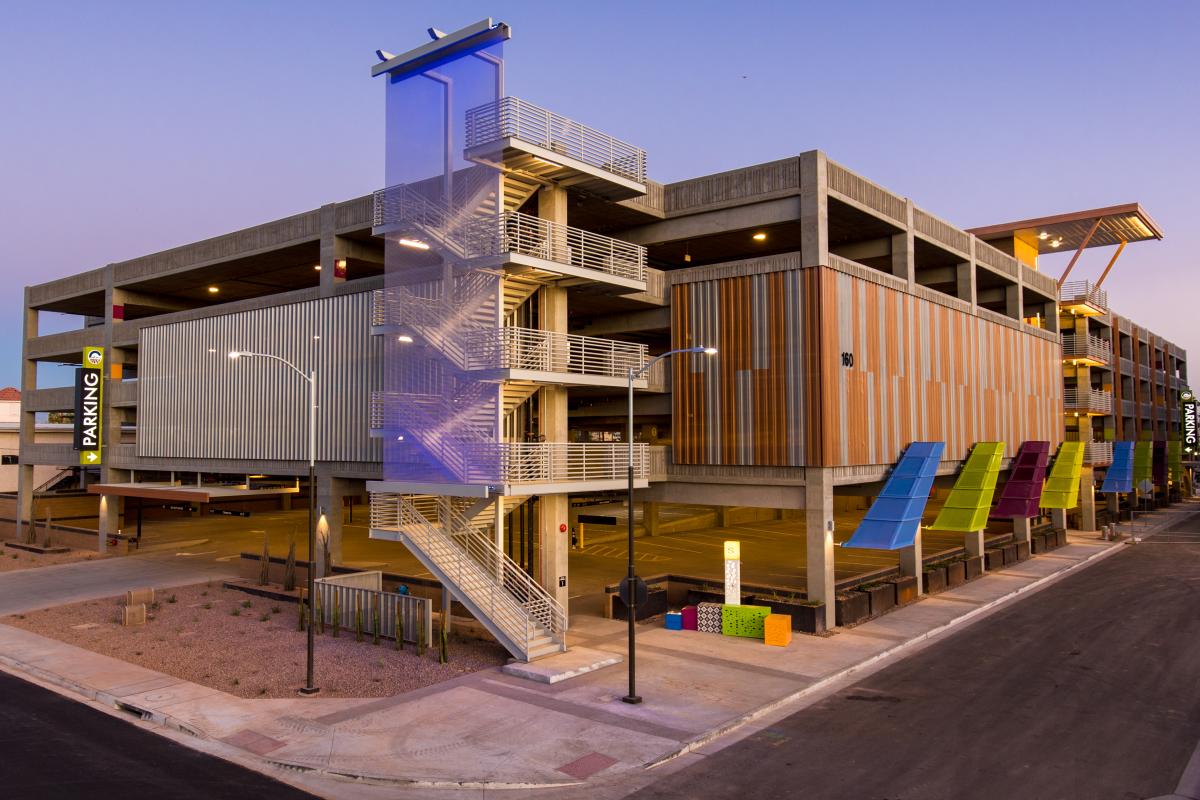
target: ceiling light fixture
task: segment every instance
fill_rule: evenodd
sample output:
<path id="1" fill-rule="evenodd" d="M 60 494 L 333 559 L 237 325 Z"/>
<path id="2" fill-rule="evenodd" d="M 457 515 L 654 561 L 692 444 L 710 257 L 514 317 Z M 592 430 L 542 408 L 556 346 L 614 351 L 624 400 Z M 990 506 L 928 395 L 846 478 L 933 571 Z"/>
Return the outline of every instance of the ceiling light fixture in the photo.
<path id="1" fill-rule="evenodd" d="M 1038 238 L 1041 240 L 1047 240 L 1049 237 L 1049 233 L 1044 231 L 1040 233 L 1039 232 Z"/>
<path id="2" fill-rule="evenodd" d="M 405 238 L 402 238 L 397 241 L 400 245 L 414 249 L 425 250 L 429 250 L 430 246 L 426 243 L 417 240 Z"/>
<path id="3" fill-rule="evenodd" d="M 313 267 L 314 270 L 318 272 L 322 270 L 322 265 L 318 264 Z"/>
<path id="4" fill-rule="evenodd" d="M 210 286 L 206 288 L 209 294 L 215 294 L 219 292 L 219 287 L 215 286 Z"/>
<path id="5" fill-rule="evenodd" d="M 765 241 L 768 235 L 764 232 L 758 232 L 752 235 L 752 239 L 759 242 Z"/>
<path id="6" fill-rule="evenodd" d="M 1052 248 L 1058 248 L 1062 243 L 1062 238 L 1056 238 L 1049 243 Z"/>
<path id="7" fill-rule="evenodd" d="M 397 337 L 398 342 L 407 344 L 413 342 L 413 336 L 406 334 L 402 334 Z"/>

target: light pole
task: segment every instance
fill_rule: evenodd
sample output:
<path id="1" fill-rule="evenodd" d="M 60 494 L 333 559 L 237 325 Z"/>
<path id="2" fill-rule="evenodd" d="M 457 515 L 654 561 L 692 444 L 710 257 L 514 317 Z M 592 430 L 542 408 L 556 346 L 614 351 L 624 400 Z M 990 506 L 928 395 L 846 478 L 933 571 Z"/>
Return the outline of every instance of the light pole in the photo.
<path id="1" fill-rule="evenodd" d="M 315 535 L 315 459 L 317 392 L 317 374 L 315 369 L 307 374 L 285 359 L 271 354 L 234 350 L 229 353 L 230 359 L 236 361 L 242 358 L 258 357 L 274 360 L 288 367 L 309 384 L 308 457 L 308 545 L 309 565 L 307 571 L 307 606 L 308 610 L 306 684 L 299 692 L 305 695 L 316 694 L 319 690 L 314 684 L 314 655 L 315 641 L 314 634 L 313 599 L 315 588 L 316 554 Z"/>
<path id="2" fill-rule="evenodd" d="M 628 423 L 627 434 L 628 456 L 628 496 L 627 500 L 628 564 L 626 584 L 628 619 L 628 694 L 621 699 L 628 704 L 640 704 L 642 699 L 636 692 L 636 668 L 635 633 L 637 593 L 634 552 L 634 437 L 633 418 L 634 381 L 659 361 L 678 354 L 697 353 L 716 355 L 717 348 L 697 346 L 672 350 L 656 356 L 638 369 L 630 368 L 628 372 Z"/>

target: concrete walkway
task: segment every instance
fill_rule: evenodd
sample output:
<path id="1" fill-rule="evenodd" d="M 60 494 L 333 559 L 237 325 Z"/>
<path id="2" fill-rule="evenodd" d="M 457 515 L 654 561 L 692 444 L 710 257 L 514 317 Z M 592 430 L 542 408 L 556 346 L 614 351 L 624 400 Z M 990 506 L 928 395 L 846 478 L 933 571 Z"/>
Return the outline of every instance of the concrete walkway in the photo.
<path id="1" fill-rule="evenodd" d="M 1118 553 L 1127 546 L 1098 541 L 1094 534 L 1073 534 L 1068 546 L 919 602 L 865 624 L 822 638 L 799 635 L 788 648 L 770 648 L 757 641 L 643 626 L 638 633 L 638 690 L 646 702 L 636 707 L 619 701 L 626 690 L 624 667 L 612 667 L 549 686 L 487 670 L 389 699 L 243 699 L 6 626 L 0 626 L 0 666 L 203 739 L 204 749 L 234 758 L 336 776 L 353 776 L 420 787 L 568 787 L 584 781 L 606 783 L 639 768 L 672 759 L 848 676 L 959 626 L 1095 560 Z M 571 644 L 625 655 L 625 625 L 612 620 L 573 618 Z M 1188 504 L 1157 514 L 1165 528 L 1196 509 Z M 168 569 L 167 579 L 183 582 L 196 579 Z M 113 582 L 93 591 L 112 594 Z"/>
<path id="2" fill-rule="evenodd" d="M 164 552 L 20 570 L 0 574 L 0 616 L 93 599 L 117 596 L 130 589 L 149 586 L 160 588 L 184 585 L 236 576 L 236 565 L 178 556 L 171 552 Z"/>

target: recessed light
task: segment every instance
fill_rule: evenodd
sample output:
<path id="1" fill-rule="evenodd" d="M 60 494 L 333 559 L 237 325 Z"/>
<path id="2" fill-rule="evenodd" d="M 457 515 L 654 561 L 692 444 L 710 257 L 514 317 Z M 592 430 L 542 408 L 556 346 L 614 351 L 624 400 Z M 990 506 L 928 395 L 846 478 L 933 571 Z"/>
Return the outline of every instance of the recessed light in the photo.
<path id="1" fill-rule="evenodd" d="M 1044 231 L 1040 233 L 1039 232 L 1038 238 L 1041 240 L 1047 240 L 1049 237 L 1049 233 Z"/>
<path id="2" fill-rule="evenodd" d="M 413 337 L 406 334 L 402 334 L 397 337 L 398 342 L 403 343 L 413 343 Z"/>
<path id="3" fill-rule="evenodd" d="M 211 353 L 215 353 L 217 349 L 213 348 L 208 348 L 208 352 Z"/>
<path id="4" fill-rule="evenodd" d="M 322 271 L 322 267 L 319 263 L 312 268 L 316 271 Z"/>
<path id="5" fill-rule="evenodd" d="M 403 246 L 415 249 L 424 250 L 429 250 L 430 246 L 426 243 L 417 240 L 405 238 L 402 238 L 397 241 Z"/>
<path id="6" fill-rule="evenodd" d="M 219 287 L 215 286 L 209 286 L 207 289 L 208 293 L 215 294 L 219 292 Z"/>
<path id="7" fill-rule="evenodd" d="M 752 235 L 753 240 L 761 242 L 766 240 L 767 236 L 766 232 L 758 232 Z"/>
<path id="8" fill-rule="evenodd" d="M 1055 248 L 1059 247 L 1062 243 L 1061 237 L 1051 241 L 1050 244 L 1051 247 Z"/>

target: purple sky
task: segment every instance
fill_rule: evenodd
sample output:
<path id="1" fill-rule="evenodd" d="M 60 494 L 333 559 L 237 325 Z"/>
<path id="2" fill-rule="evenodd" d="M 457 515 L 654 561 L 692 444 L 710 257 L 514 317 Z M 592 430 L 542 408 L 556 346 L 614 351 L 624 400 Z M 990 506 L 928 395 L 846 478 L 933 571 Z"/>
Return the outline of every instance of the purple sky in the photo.
<path id="1" fill-rule="evenodd" d="M 425 26 L 451 30 L 489 15 L 514 26 L 506 54 L 509 91 L 638 144 L 648 151 L 651 177 L 667 182 L 816 149 L 963 227 L 1134 201 L 1141 202 L 1166 231 L 1165 241 L 1131 245 L 1106 283 L 1113 307 L 1199 355 L 1190 282 L 1200 242 L 1200 168 L 1195 154 L 1200 137 L 1200 3 L 1187 1 L 1034 3 L 574 2 L 127 2 L 62 2 L 9 5 L 0 32 L 0 219 L 11 289 L 0 303 L 0 385 L 19 382 L 21 287 L 365 194 L 382 184 L 383 84 L 368 77 L 375 47 L 398 52 L 425 41 Z M 1112 251 L 1102 248 L 1086 254 L 1072 277 L 1095 279 Z M 1056 277 L 1066 264 L 1062 254 L 1042 263 Z"/>

